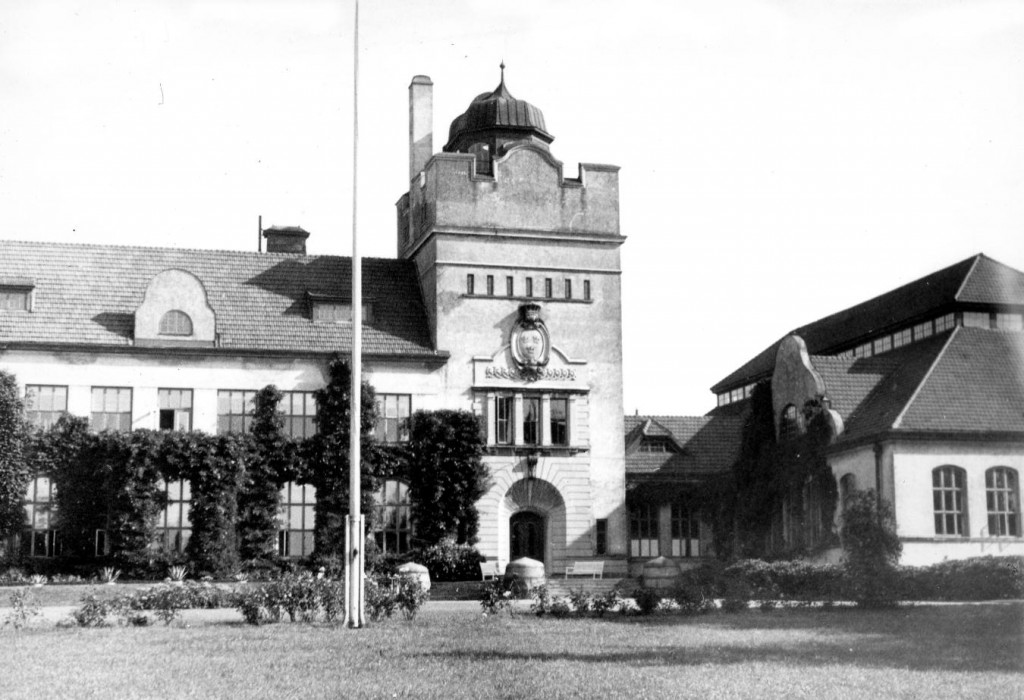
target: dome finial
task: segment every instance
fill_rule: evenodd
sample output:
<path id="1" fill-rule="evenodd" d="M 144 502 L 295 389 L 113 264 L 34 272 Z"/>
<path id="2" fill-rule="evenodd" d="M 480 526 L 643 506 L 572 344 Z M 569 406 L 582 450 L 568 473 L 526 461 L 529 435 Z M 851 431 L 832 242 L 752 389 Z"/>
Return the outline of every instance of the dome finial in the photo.
<path id="1" fill-rule="evenodd" d="M 506 66 L 502 58 L 500 65 L 501 75 L 501 83 L 504 83 L 504 72 Z"/>

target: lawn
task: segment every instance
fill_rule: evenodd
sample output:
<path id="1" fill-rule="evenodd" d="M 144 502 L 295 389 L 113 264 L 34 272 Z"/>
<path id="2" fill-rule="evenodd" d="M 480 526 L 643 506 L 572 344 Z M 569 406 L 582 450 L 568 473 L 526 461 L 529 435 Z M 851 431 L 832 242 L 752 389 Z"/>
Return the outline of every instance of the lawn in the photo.
<path id="1" fill-rule="evenodd" d="M 294 698 L 376 697 L 532 698 L 541 697 L 717 698 L 950 697 L 1018 698 L 1024 696 L 1024 602 L 991 604 L 913 606 L 890 611 L 796 609 L 693 617 L 666 616 L 570 620 L 537 619 L 528 615 L 485 617 L 471 604 L 431 603 L 413 623 L 397 619 L 355 630 L 317 625 L 281 624 L 259 627 L 227 622 L 165 627 L 88 629 L 45 627 L 0 631 L 6 661 L 0 676 L 0 698 L 73 698 L 255 697 Z"/>

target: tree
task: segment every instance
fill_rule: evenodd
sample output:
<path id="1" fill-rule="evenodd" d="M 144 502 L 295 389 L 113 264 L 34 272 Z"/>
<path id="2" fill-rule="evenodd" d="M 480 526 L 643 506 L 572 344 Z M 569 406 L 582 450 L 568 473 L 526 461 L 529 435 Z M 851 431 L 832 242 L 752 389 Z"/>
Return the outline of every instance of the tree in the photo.
<path id="1" fill-rule="evenodd" d="M 351 372 L 347 362 L 336 356 L 328 364 L 328 384 L 315 392 L 317 404 L 317 433 L 305 441 L 303 449 L 306 465 L 299 480 L 313 485 L 316 490 L 315 521 L 315 552 L 318 557 L 340 556 L 343 552 L 345 544 L 345 520 L 349 512 L 349 478 L 350 390 Z M 375 454 L 373 432 L 376 418 L 375 393 L 369 384 L 363 381 L 361 391 L 361 468 L 362 512 L 372 512 L 373 496 L 378 486 L 373 460 Z"/>
<path id="2" fill-rule="evenodd" d="M 412 417 L 408 455 L 407 473 L 417 538 L 428 544 L 435 544 L 448 537 L 459 543 L 475 544 L 479 525 L 479 516 L 475 503 L 487 492 L 489 473 L 482 462 L 483 440 L 477 417 L 468 411 L 440 410 L 431 412 L 419 411 Z"/>
<path id="3" fill-rule="evenodd" d="M 854 491 L 847 500 L 840 534 L 844 552 L 844 568 L 851 595 L 861 606 L 880 607 L 894 604 L 897 596 L 896 566 L 903 548 L 895 529 L 895 519 L 891 505 L 888 501 L 879 498 L 874 490 Z"/>
<path id="4" fill-rule="evenodd" d="M 0 370 L 0 538 L 5 538 L 20 531 L 25 526 L 24 496 L 33 475 L 26 454 L 29 432 L 23 411 L 24 407 L 19 395 L 16 381 L 13 375 Z"/>
<path id="5" fill-rule="evenodd" d="M 257 392 L 254 401 L 253 420 L 251 430 L 254 449 L 247 462 L 238 496 L 238 520 L 237 529 L 240 558 L 244 561 L 273 559 L 277 552 L 277 521 L 281 498 L 280 489 L 283 483 L 294 478 L 297 470 L 298 443 L 284 432 L 284 423 L 278 407 L 283 395 L 273 384 Z"/>

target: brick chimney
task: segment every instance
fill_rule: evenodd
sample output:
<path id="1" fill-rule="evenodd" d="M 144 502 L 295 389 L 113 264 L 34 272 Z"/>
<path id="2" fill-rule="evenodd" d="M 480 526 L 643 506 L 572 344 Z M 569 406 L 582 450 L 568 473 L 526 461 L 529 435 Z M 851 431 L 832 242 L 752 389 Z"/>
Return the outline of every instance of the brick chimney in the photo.
<path id="1" fill-rule="evenodd" d="M 267 242 L 266 247 L 266 253 L 286 253 L 300 255 L 306 255 L 306 240 L 310 234 L 300 227 L 292 226 L 288 227 L 272 227 L 264 230 L 263 235 Z"/>
<path id="2" fill-rule="evenodd" d="M 413 78 L 409 88 L 409 180 L 411 181 L 417 177 L 433 154 L 432 137 L 432 93 L 433 83 L 428 76 L 418 75 Z"/>

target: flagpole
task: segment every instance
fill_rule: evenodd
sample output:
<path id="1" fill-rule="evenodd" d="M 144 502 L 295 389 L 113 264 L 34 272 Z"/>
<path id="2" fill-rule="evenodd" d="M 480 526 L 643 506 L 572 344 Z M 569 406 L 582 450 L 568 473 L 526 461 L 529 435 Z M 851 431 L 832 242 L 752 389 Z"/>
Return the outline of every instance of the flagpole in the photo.
<path id="1" fill-rule="evenodd" d="M 345 625 L 351 628 L 361 628 L 364 624 L 364 562 L 363 551 L 365 542 L 364 521 L 361 511 L 361 403 L 362 285 L 361 264 L 357 242 L 358 119 L 359 31 L 359 1 L 355 0 L 353 84 L 352 218 L 352 325 L 350 410 L 349 513 L 346 530 L 346 606 Z"/>

